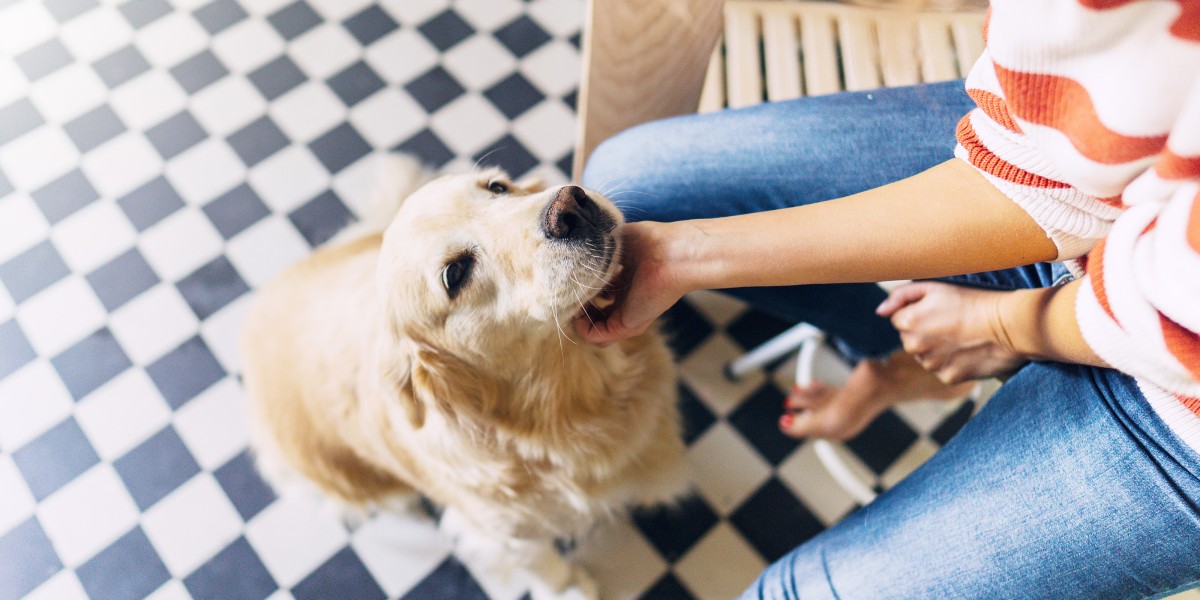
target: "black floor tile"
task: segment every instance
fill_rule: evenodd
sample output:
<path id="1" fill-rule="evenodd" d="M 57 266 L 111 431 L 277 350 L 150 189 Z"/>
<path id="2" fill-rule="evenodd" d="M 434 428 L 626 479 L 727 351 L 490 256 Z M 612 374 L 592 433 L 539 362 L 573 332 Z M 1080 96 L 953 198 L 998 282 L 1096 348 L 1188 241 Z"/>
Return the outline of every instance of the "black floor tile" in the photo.
<path id="1" fill-rule="evenodd" d="M 528 16 L 523 15 L 493 33 L 494 37 L 513 53 L 516 57 L 523 57 L 552 39 L 550 35 Z"/>
<path id="2" fill-rule="evenodd" d="M 46 122 L 28 98 L 23 98 L 0 108 L 0 147 L 36 129 Z"/>
<path id="3" fill-rule="evenodd" d="M 857 436 L 845 443 L 860 459 L 876 473 L 882 473 L 904 452 L 917 440 L 918 436 L 906 423 L 890 410 L 886 410 Z"/>
<path id="4" fill-rule="evenodd" d="M 662 329 L 676 357 L 682 359 L 692 352 L 696 347 L 710 336 L 714 330 L 710 323 L 684 299 L 678 302 L 664 313 Z"/>
<path id="5" fill-rule="evenodd" d="M 9 375 L 35 359 L 37 355 L 25 336 L 18 323 L 14 319 L 0 324 L 0 381 Z"/>
<path id="6" fill-rule="evenodd" d="M 433 113 L 461 95 L 465 92 L 465 88 L 446 71 L 441 66 L 437 66 L 405 85 L 405 89 L 422 107 L 427 113 Z"/>
<path id="7" fill-rule="evenodd" d="M 74 59 L 66 47 L 56 37 L 21 53 L 12 58 L 29 80 L 34 81 L 72 63 Z"/>
<path id="8" fill-rule="evenodd" d="M 777 465 L 799 446 L 799 442 L 785 435 L 779 430 L 778 423 L 783 411 L 785 397 L 772 382 L 768 381 L 750 396 L 728 416 L 727 420 L 761 455 L 773 465 Z"/>
<path id="9" fill-rule="evenodd" d="M 436 168 L 445 164 L 454 158 L 454 154 L 430 129 L 424 129 L 409 139 L 396 146 L 392 151 L 417 156 L 423 164 Z"/>
<path id="10" fill-rule="evenodd" d="M 198 336 L 192 338 L 146 367 L 146 371 L 172 409 L 177 409 L 225 377 L 226 373 L 203 340 Z"/>
<path id="11" fill-rule="evenodd" d="M 30 195 L 50 224 L 55 224 L 59 222 L 98 199 L 99 195 L 86 177 L 78 168 L 34 191 Z"/>
<path id="12" fill-rule="evenodd" d="M 768 562 L 772 562 L 824 530 L 822 523 L 775 478 L 771 478 L 730 516 L 730 522 Z M 762 517 L 771 514 L 771 519 Z"/>
<path id="13" fill-rule="evenodd" d="M 520 178 L 538 165 L 539 161 L 514 137 L 510 134 L 506 134 L 501 138 L 477 152 L 472 158 L 482 166 L 497 165 L 514 178 Z"/>
<path id="14" fill-rule="evenodd" d="M 160 176 L 116 201 L 130 221 L 139 232 L 143 231 L 184 207 L 185 203 L 168 181 L 164 177 Z"/>
<path id="15" fill-rule="evenodd" d="M 372 148 L 350 123 L 343 123 L 309 143 L 308 147 L 329 172 L 335 174 L 372 151 Z"/>
<path id="16" fill-rule="evenodd" d="M 111 108 L 107 105 L 102 105 L 64 124 L 63 129 L 81 153 L 85 153 L 97 147 L 127 130 L 125 125 Z"/>
<path id="17" fill-rule="evenodd" d="M 248 184 L 242 184 L 237 187 L 215 199 L 203 207 L 203 211 L 226 241 L 272 213 Z"/>
<path id="18" fill-rule="evenodd" d="M 129 45 L 102 58 L 93 63 L 92 67 L 108 88 L 114 88 L 149 70 L 151 66 L 135 46 Z"/>
<path id="19" fill-rule="evenodd" d="M 244 19 L 248 16 L 246 12 L 236 0 L 216 0 L 192 12 L 195 18 L 210 35 L 214 35 L 222 31 Z"/>
<path id="20" fill-rule="evenodd" d="M 425 600 L 437 598 L 452 598 L 456 600 L 489 600 L 487 595 L 463 565 L 453 557 L 449 557 L 423 580 L 402 596 L 400 600 Z"/>
<path id="21" fill-rule="evenodd" d="M 186 577 L 183 582 L 191 597 L 197 600 L 261 600 L 275 592 L 278 586 L 256 553 L 243 536 L 239 538 L 194 572 Z"/>
<path id="22" fill-rule="evenodd" d="M 4 284 L 14 301 L 20 303 L 70 274 L 69 269 L 49 239 L 0 264 L 0 283 Z"/>
<path id="23" fill-rule="evenodd" d="M 145 133 L 146 137 L 164 160 L 169 160 L 206 139 L 208 134 L 189 111 L 185 110 L 150 128 Z"/>
<path id="24" fill-rule="evenodd" d="M 95 332 L 51 360 L 52 364 L 74 399 L 78 400 L 129 368 L 132 364 L 119 344 L 106 327 Z"/>
<path id="25" fill-rule="evenodd" d="M 943 446 L 966 425 L 974 413 L 976 403 L 971 400 L 963 402 L 953 413 L 948 416 L 930 433 L 930 437 L 940 445 L 938 446 Z"/>
<path id="26" fill-rule="evenodd" d="M 283 55 L 247 74 L 250 81 L 267 100 L 273 100 L 307 81 L 307 77 L 288 56 Z"/>
<path id="27" fill-rule="evenodd" d="M 358 41 L 362 46 L 366 47 L 400 27 L 395 20 L 377 5 L 373 5 L 346 20 L 343 25 Z"/>
<path id="28" fill-rule="evenodd" d="M 641 595 L 641 600 L 696 600 L 672 573 L 668 572 L 657 582 Z"/>
<path id="29" fill-rule="evenodd" d="M 274 490 L 262 479 L 249 452 L 245 451 L 214 471 L 214 476 L 244 521 L 248 521 L 277 499 Z"/>
<path id="30" fill-rule="evenodd" d="M 679 396 L 679 407 L 683 421 L 683 441 L 689 446 L 716 422 L 716 416 L 695 395 L 686 383 L 679 381 L 677 385 Z"/>
<path id="31" fill-rule="evenodd" d="M 174 429 L 168 426 L 123 456 L 114 461 L 113 465 L 139 509 L 143 512 L 200 472 L 200 468 Z"/>
<path id="32" fill-rule="evenodd" d="M 225 256 L 220 256 L 178 282 L 177 287 L 198 318 L 204 320 L 250 290 L 248 286 Z"/>
<path id="33" fill-rule="evenodd" d="M 474 29 L 452 9 L 447 9 L 419 26 L 418 29 L 423 36 L 440 51 L 443 52 L 469 37 L 474 33 Z"/>
<path id="34" fill-rule="evenodd" d="M 173 9 L 166 0 L 131 0 L 117 7 L 134 29 L 139 29 L 171 13 Z"/>
<path id="35" fill-rule="evenodd" d="M 228 70 L 210 50 L 204 50 L 170 69 L 170 73 L 189 95 L 197 92 L 229 74 Z"/>
<path id="36" fill-rule="evenodd" d="M 718 523 L 718 516 L 700 496 L 691 496 L 673 506 L 639 510 L 633 514 L 633 520 L 641 532 L 655 547 L 663 558 L 669 562 L 673 563 L 684 555 Z"/>
<path id="37" fill-rule="evenodd" d="M 522 114 L 543 100 L 545 96 L 518 72 L 514 73 L 484 92 L 484 96 L 494 105 L 509 119 L 513 119 Z"/>
<path id="38" fill-rule="evenodd" d="M 64 23 L 91 10 L 99 5 L 97 0 L 43 0 L 43 4 L 58 22 Z"/>
<path id="39" fill-rule="evenodd" d="M 35 499 L 39 502 L 60 489 L 99 462 L 99 458 L 74 418 L 68 418 L 11 454 L 13 459 Z M 29 398 L 28 402 L 37 402 L 38 398 Z"/>
<path id="40" fill-rule="evenodd" d="M 268 21 L 285 40 L 291 40 L 310 30 L 323 22 L 319 14 L 304 0 L 299 0 L 280 9 L 268 16 Z"/>
<path id="41" fill-rule="evenodd" d="M 352 598 L 364 600 L 383 599 L 387 597 L 355 552 L 348 545 L 311 573 L 291 590 L 295 600 L 322 600 L 326 598 Z"/>
<path id="42" fill-rule="evenodd" d="M 285 147 L 289 144 L 289 139 L 269 117 L 265 115 L 226 138 L 228 142 L 247 167 L 252 167 Z"/>
<path id="43" fill-rule="evenodd" d="M 326 242 L 345 226 L 353 220 L 353 215 L 332 190 L 328 190 L 290 213 L 289 218 L 292 223 L 300 232 L 309 244 L 314 247 Z"/>
<path id="44" fill-rule="evenodd" d="M 102 551 L 76 570 L 78 577 L 89 597 L 108 600 L 141 600 L 170 580 L 170 574 L 140 527 L 136 527 L 112 545 Z"/>
<path id="45" fill-rule="evenodd" d="M 119 308 L 129 301 L 156 285 L 160 280 L 135 246 L 89 274 L 85 277 L 90 286 L 106 309 L 111 312 Z"/>
<path id="46" fill-rule="evenodd" d="M 22 598 L 61 570 L 63 565 L 53 548 L 52 544 L 36 518 L 32 517 L 0 536 L 0 598 L 11 599 Z"/>
<path id="47" fill-rule="evenodd" d="M 350 107 L 355 105 L 386 86 L 385 82 L 364 61 L 359 61 L 328 79 L 326 83 L 346 106 Z"/>

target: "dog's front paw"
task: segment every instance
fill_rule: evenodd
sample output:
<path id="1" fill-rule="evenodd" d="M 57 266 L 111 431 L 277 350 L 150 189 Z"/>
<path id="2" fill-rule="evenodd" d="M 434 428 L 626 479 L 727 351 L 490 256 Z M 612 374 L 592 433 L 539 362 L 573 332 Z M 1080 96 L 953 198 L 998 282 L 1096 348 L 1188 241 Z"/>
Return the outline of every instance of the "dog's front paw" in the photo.
<path id="1" fill-rule="evenodd" d="M 531 600 L 599 600 L 599 593 L 597 585 L 590 575 L 577 566 L 571 569 L 571 576 L 565 584 L 553 585 L 546 581 L 535 578 L 530 589 Z"/>

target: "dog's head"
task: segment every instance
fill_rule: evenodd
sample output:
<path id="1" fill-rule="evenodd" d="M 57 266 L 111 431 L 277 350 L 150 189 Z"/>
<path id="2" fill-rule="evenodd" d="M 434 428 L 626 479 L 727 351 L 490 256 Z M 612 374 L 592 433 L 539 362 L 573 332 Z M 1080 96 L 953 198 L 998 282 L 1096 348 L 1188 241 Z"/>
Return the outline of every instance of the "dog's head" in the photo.
<path id="1" fill-rule="evenodd" d="M 620 240 L 616 233 L 623 219 L 613 204 L 602 195 L 571 185 L 545 189 L 539 184 L 517 184 L 498 169 L 442 177 L 426 184 L 406 199 L 384 236 L 377 279 L 394 341 L 411 346 L 413 379 L 420 378 L 419 369 L 444 371 L 428 375 L 430 379 L 461 378 L 464 369 L 502 374 L 505 369 L 527 369 L 530 358 L 551 340 L 557 353 L 561 336 L 569 335 L 572 319 L 611 281 L 617 271 Z"/>

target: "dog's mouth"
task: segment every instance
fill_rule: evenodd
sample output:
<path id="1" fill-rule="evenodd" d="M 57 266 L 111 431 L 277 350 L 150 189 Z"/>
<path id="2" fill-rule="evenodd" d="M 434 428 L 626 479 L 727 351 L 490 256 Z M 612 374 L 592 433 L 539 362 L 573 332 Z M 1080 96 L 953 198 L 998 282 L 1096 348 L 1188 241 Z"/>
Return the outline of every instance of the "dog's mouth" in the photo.
<path id="1" fill-rule="evenodd" d="M 599 251 L 587 256 L 580 264 L 580 271 L 587 273 L 594 283 L 583 288 L 588 292 L 588 297 L 581 303 L 576 317 L 584 317 L 594 319 L 601 318 L 614 302 L 621 282 L 620 278 L 621 264 L 617 259 L 620 247 L 619 226 L 615 226 L 603 236 Z"/>

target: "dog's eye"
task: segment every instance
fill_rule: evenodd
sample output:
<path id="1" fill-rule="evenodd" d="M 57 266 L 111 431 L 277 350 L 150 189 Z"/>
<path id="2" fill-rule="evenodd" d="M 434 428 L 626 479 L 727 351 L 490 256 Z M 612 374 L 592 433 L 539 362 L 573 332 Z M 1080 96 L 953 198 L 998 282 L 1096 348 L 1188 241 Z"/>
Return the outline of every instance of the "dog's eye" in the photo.
<path id="1" fill-rule="evenodd" d="M 447 292 L 448 296 L 452 299 L 456 297 L 467 280 L 474 262 L 473 258 L 468 255 L 459 258 L 445 266 L 442 272 L 442 282 Z"/>
<path id="2" fill-rule="evenodd" d="M 511 187 L 503 181 L 496 180 L 488 183 L 487 186 L 488 191 L 494 194 L 499 195 L 508 193 L 511 191 Z"/>

